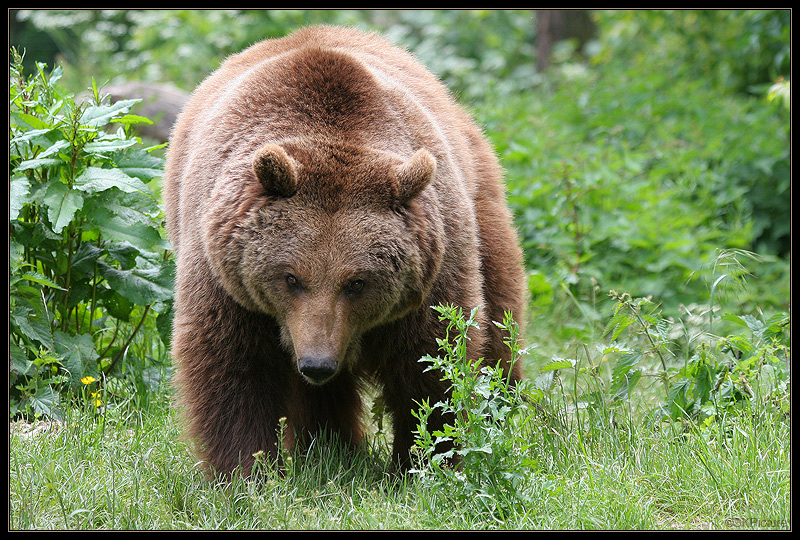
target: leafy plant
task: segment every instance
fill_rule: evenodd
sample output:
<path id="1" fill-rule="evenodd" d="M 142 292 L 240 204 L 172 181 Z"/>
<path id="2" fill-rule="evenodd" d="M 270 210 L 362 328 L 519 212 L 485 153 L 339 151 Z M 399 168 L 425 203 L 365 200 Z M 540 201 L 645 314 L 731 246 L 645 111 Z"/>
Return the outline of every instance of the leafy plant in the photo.
<path id="1" fill-rule="evenodd" d="M 446 337 L 438 340 L 442 356 L 424 357 L 419 361 L 429 364 L 427 370 L 438 370 L 450 387 L 450 400 L 431 404 L 425 400 L 414 414 L 419 421 L 415 446 L 421 467 L 413 470 L 425 487 L 449 494 L 459 504 L 475 505 L 480 513 L 503 523 L 530 498 L 529 479 L 536 469 L 536 462 L 525 457 L 530 446 L 522 434 L 528 418 L 527 406 L 523 400 L 525 383 L 511 384 L 501 366 L 486 365 L 483 359 L 469 359 L 466 354 L 469 329 L 477 326 L 475 319 L 477 308 L 465 319 L 461 309 L 453 306 L 433 307 L 448 324 Z M 518 340 L 518 329 L 509 313 L 502 323 L 495 323 L 508 332 L 507 345 L 512 349 L 512 366 L 521 356 Z M 445 424 L 443 430 L 429 431 L 427 421 L 436 408 L 454 419 L 452 424 Z M 445 451 L 440 450 L 442 442 L 452 442 L 452 448 Z"/>
<path id="2" fill-rule="evenodd" d="M 27 77 L 23 72 L 21 55 L 12 49 L 10 100 L 9 258 L 10 262 L 10 414 L 58 415 L 59 393 L 80 396 L 83 378 L 117 376 L 128 373 L 141 381 L 153 361 L 133 351 L 134 338 L 144 327 L 157 328 L 165 339 L 169 327 L 173 266 L 166 243 L 161 234 L 161 211 L 146 183 L 162 174 L 163 160 L 154 153 L 155 148 L 137 149 L 138 139 L 130 134 L 128 127 L 148 120 L 129 113 L 135 99 L 108 104 L 94 83 L 89 101 L 79 101 L 59 88 L 60 66 L 47 73 L 43 64 L 37 64 L 37 72 Z"/>
<path id="3" fill-rule="evenodd" d="M 755 411 L 766 407 L 776 408 L 779 413 L 787 412 L 790 347 L 790 317 L 782 312 L 768 317 L 726 312 L 720 316 L 717 307 L 696 308 L 682 307 L 683 315 L 676 320 L 663 317 L 650 298 L 632 298 L 629 294 L 612 291 L 611 295 L 616 301 L 613 315 L 607 324 L 605 333 L 612 341 L 612 345 L 604 347 L 602 354 L 617 358 L 612 370 L 611 389 L 615 397 L 628 396 L 650 365 L 656 363 L 660 369 L 656 374 L 664 383 L 664 401 L 659 410 L 667 418 L 686 421 L 702 421 L 740 413 L 740 405 L 751 404 Z M 715 260 L 711 299 L 716 298 L 723 286 L 734 288 L 744 287 L 744 267 L 737 256 L 753 254 L 737 251 L 722 251 Z M 729 332 L 722 336 L 715 335 L 712 329 L 720 327 L 727 322 Z M 616 341 L 624 332 L 629 338 L 623 346 Z"/>

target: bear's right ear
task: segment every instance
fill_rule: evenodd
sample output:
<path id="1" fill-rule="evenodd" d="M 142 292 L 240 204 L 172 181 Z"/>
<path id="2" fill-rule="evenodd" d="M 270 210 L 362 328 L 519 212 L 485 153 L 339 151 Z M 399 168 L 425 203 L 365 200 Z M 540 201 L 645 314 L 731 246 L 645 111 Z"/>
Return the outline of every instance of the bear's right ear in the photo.
<path id="1" fill-rule="evenodd" d="M 435 175 L 436 169 L 436 160 L 426 149 L 419 149 L 408 161 L 400 166 L 396 170 L 396 178 L 398 193 L 398 199 L 401 204 L 405 204 L 410 200 L 418 195 L 431 182 Z"/>
<path id="2" fill-rule="evenodd" d="M 252 164 L 254 172 L 268 194 L 286 198 L 291 197 L 297 191 L 297 178 L 295 161 L 286 152 L 281 146 L 274 144 L 268 144 L 256 151 Z"/>

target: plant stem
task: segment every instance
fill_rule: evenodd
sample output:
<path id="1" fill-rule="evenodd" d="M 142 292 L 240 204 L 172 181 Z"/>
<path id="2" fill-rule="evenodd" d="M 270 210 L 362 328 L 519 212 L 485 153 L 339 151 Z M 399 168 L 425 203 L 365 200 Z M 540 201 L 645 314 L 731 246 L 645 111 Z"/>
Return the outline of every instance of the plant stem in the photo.
<path id="1" fill-rule="evenodd" d="M 141 319 L 134 330 L 129 337 L 125 344 L 120 350 L 114 358 L 111 363 L 106 369 L 103 373 L 107 374 L 111 372 L 126 350 L 127 350 L 136 334 L 137 334 L 144 322 L 151 307 L 151 305 L 147 305 L 145 309 Z"/>

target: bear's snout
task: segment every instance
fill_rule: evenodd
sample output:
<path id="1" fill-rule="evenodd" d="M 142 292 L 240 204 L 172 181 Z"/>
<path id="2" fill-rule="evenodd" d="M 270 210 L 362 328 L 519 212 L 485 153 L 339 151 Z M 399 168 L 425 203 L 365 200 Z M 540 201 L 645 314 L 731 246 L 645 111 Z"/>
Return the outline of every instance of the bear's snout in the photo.
<path id="1" fill-rule="evenodd" d="M 312 384 L 321 385 L 331 379 L 336 373 L 338 369 L 338 363 L 335 358 L 328 356 L 320 357 L 308 356 L 298 358 L 298 368 L 301 374 Z"/>

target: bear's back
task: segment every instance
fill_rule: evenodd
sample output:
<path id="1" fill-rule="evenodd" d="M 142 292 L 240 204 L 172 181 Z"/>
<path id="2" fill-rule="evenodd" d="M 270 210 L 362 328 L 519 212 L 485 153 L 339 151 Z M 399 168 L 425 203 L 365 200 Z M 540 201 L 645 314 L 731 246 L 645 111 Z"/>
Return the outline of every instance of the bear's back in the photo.
<path id="1" fill-rule="evenodd" d="M 164 189 L 165 207 L 172 241 L 177 250 L 180 228 L 197 226 L 192 217 L 200 214 L 218 178 L 230 174 L 248 175 L 255 151 L 263 145 L 293 138 L 344 140 L 408 158 L 417 149 L 426 148 L 437 158 L 437 190 L 446 190 L 450 196 L 473 198 L 484 178 L 498 181 L 500 174 L 496 158 L 477 127 L 453 99 L 448 89 L 407 51 L 393 45 L 377 34 L 337 27 L 312 26 L 282 38 L 264 40 L 228 59 L 195 90 L 173 131 Z M 485 188 L 495 192 L 496 184 Z"/>
<path id="2" fill-rule="evenodd" d="M 348 28 L 327 26 L 311 26 L 299 30 L 283 38 L 264 40 L 239 53 L 228 58 L 217 72 L 223 79 L 227 79 L 276 58 L 281 55 L 302 49 L 335 50 L 352 54 L 367 65 L 375 75 L 389 82 L 400 85 L 420 96 L 425 96 L 424 101 L 434 102 L 447 108 L 453 106 L 448 90 L 410 53 L 390 43 L 380 35 L 373 33 L 367 33 Z"/>
<path id="3" fill-rule="evenodd" d="M 450 140 L 461 131 L 475 129 L 470 118 L 456 104 L 446 87 L 408 52 L 391 44 L 379 35 L 341 27 L 311 26 L 282 38 L 264 40 L 229 58 L 197 88 L 184 114 L 192 118 L 203 117 L 204 123 L 191 122 L 192 133 L 214 129 L 226 138 L 233 127 L 219 126 L 219 119 L 247 124 L 248 118 L 270 123 L 271 136 L 280 137 L 280 120 L 285 119 L 295 134 L 300 122 L 290 116 L 304 109 L 320 117 L 326 112 L 320 108 L 327 105 L 331 111 L 347 114 L 361 126 L 381 129 L 392 114 L 399 114 L 398 125 L 409 122 L 407 105 L 413 104 L 422 109 L 422 122 L 434 124 L 440 137 Z M 316 109 L 308 103 L 314 95 L 323 97 Z M 327 128 L 336 128 L 337 122 L 323 118 Z M 270 117 L 269 107 L 275 108 L 276 116 Z M 175 135 L 182 131 L 179 124 Z"/>

